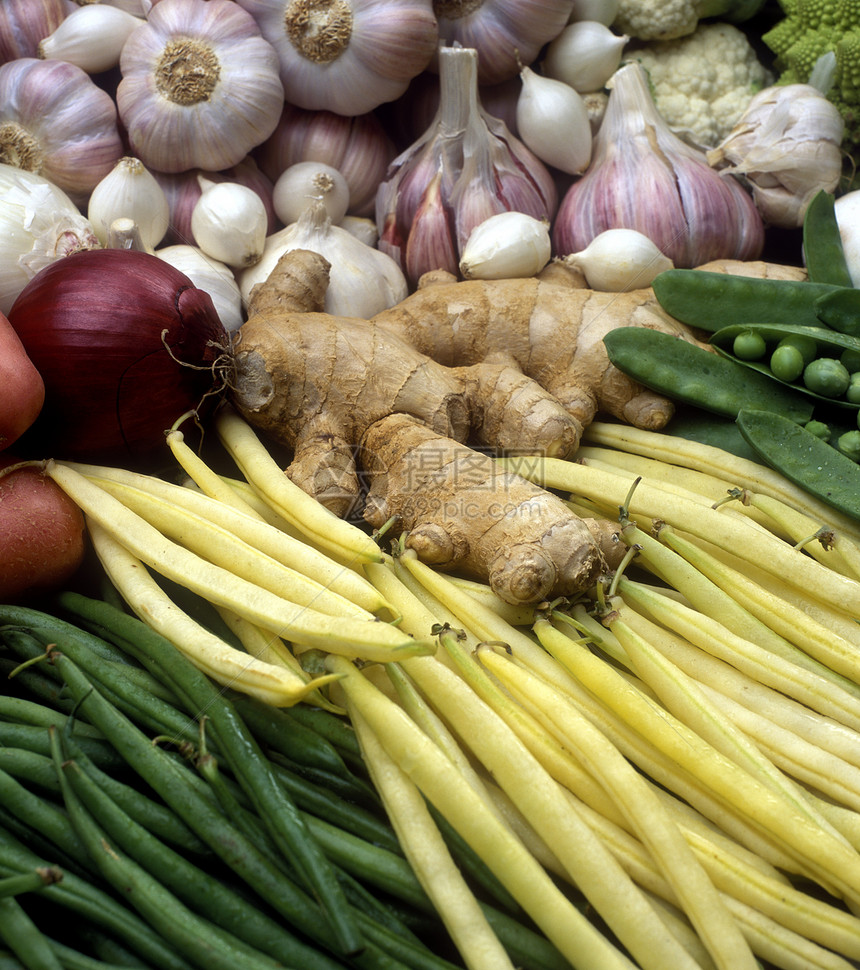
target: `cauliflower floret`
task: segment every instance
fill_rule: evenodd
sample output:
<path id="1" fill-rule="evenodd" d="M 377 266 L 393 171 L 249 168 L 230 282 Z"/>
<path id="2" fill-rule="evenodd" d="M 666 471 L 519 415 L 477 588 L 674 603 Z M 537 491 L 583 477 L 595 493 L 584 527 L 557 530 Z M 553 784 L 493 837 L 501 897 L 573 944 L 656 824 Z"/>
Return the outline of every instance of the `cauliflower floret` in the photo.
<path id="1" fill-rule="evenodd" d="M 656 106 L 670 127 L 703 147 L 715 146 L 727 136 L 755 93 L 772 82 L 772 76 L 758 59 L 745 34 L 729 23 L 701 24 L 690 36 L 647 45 L 629 55 L 640 61 L 648 73 Z"/>
<path id="2" fill-rule="evenodd" d="M 764 0 L 620 0 L 618 12 L 613 26 L 620 33 L 643 40 L 670 40 L 693 33 L 702 19 L 717 18 L 733 23 L 739 23 L 753 17 L 763 5 Z"/>

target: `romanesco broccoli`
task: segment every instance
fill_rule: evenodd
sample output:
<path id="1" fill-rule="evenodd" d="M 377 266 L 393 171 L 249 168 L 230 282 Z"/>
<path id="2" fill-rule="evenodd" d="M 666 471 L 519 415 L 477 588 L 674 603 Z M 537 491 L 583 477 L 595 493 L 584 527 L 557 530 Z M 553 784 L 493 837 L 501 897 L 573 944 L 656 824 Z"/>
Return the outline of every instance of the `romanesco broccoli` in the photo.
<path id="1" fill-rule="evenodd" d="M 857 161 L 860 157 L 860 2 L 856 0 L 778 0 L 786 16 L 762 36 L 763 41 L 775 55 L 774 66 L 779 75 L 778 84 L 807 83 L 817 58 L 833 50 L 836 56 L 835 77 L 827 98 L 839 109 L 845 123 L 844 149 Z"/>

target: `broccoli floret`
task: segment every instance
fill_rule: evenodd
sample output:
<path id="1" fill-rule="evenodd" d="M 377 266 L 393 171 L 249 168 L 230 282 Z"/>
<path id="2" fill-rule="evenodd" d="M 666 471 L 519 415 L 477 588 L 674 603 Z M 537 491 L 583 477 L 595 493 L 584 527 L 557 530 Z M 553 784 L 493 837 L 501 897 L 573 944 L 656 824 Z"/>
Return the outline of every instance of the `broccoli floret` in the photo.
<path id="1" fill-rule="evenodd" d="M 780 0 L 780 5 L 786 16 L 763 35 L 763 41 L 775 55 L 774 66 L 779 84 L 806 83 L 818 58 L 831 51 L 836 54 L 836 70 L 833 85 L 827 94 L 829 100 L 840 110 L 846 127 L 843 148 L 856 161 L 860 156 L 860 2 L 856 0 Z"/>

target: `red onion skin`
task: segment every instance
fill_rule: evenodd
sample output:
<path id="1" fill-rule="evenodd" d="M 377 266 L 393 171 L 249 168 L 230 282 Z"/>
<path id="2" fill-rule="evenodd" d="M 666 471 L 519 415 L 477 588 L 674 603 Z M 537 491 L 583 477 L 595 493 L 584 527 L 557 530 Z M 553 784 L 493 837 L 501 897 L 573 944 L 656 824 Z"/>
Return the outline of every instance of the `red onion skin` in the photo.
<path id="1" fill-rule="evenodd" d="M 45 405 L 25 440 L 31 453 L 38 448 L 43 457 L 124 462 L 145 460 L 165 448 L 164 433 L 185 411 L 215 402 L 210 392 L 221 388 L 214 362 L 223 360 L 230 341 L 208 294 L 194 286 L 186 276 L 155 256 L 141 252 L 105 249 L 72 254 L 46 267 L 25 287 L 10 310 L 9 319 L 45 385 Z"/>

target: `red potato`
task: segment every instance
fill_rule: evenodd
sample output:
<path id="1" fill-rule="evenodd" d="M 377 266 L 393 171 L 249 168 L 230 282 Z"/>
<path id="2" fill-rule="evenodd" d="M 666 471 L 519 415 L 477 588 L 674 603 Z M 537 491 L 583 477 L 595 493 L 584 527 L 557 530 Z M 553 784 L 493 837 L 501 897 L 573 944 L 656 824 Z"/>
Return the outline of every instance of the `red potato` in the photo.
<path id="1" fill-rule="evenodd" d="M 15 441 L 28 429 L 40 412 L 45 398 L 45 388 L 42 378 L 28 356 L 18 336 L 8 319 L 0 312 L 0 450 L 5 449 Z"/>
<path id="2" fill-rule="evenodd" d="M 51 479 L 44 476 L 37 467 L 27 467 L 2 475 L 2 470 L 18 460 L 6 454 L 0 456 L 0 602 L 21 602 L 60 587 L 70 579 L 82 564 L 86 549 L 85 522 L 82 512 Z"/>

